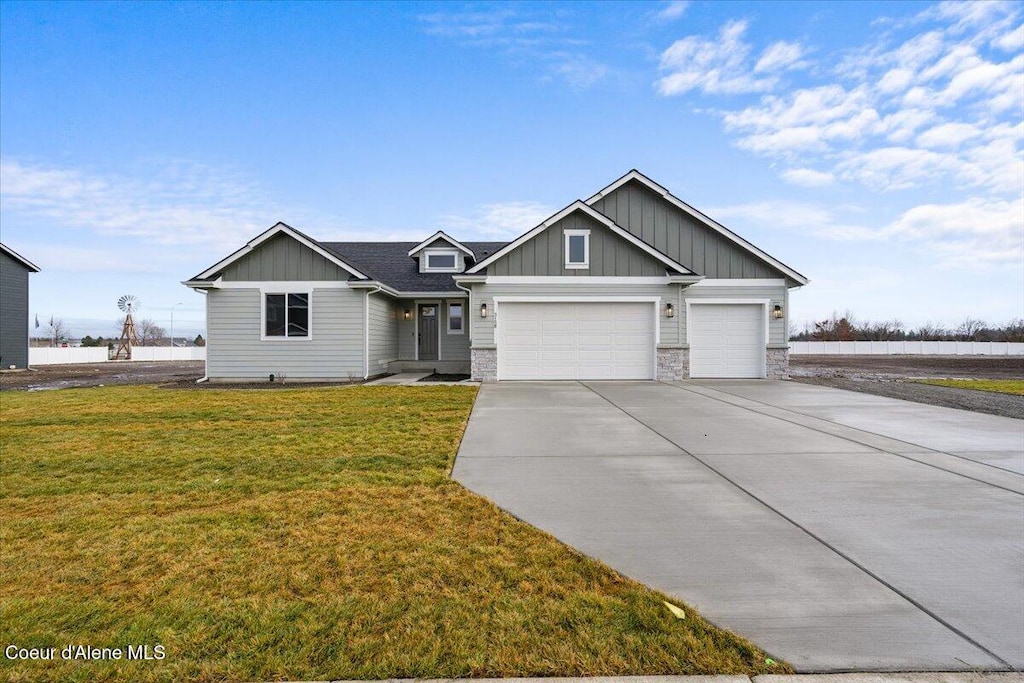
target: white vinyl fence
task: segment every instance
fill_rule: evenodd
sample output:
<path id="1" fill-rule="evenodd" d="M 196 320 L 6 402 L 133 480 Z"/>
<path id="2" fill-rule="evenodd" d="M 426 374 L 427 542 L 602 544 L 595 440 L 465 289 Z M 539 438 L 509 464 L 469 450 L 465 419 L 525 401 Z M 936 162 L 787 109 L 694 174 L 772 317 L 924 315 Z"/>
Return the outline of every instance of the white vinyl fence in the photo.
<path id="1" fill-rule="evenodd" d="M 75 364 L 108 362 L 109 350 L 105 347 L 66 348 L 29 347 L 29 366 L 57 364 Z M 131 361 L 170 361 L 206 360 L 206 347 L 133 347 Z"/>
<path id="2" fill-rule="evenodd" d="M 1024 356 L 1024 343 L 997 342 L 941 341 L 802 341 L 790 343 L 790 355 L 974 355 L 997 356 Z"/>

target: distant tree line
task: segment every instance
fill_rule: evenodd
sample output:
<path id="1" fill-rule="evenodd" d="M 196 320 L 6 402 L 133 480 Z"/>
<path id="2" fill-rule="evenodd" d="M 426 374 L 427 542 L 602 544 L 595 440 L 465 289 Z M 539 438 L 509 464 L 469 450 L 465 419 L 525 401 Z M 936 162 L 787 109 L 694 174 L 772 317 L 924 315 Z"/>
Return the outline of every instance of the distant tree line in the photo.
<path id="1" fill-rule="evenodd" d="M 67 345 L 75 341 L 69 325 L 62 319 L 51 316 L 45 326 L 41 326 L 37 316 L 35 328 L 41 328 L 41 332 L 32 337 L 32 346 L 58 346 Z M 171 342 L 167 330 L 150 319 L 135 320 L 135 329 L 139 346 L 170 346 Z M 120 340 L 125 318 L 121 317 L 116 324 L 116 334 L 110 337 L 85 335 L 79 341 L 80 347 L 102 347 L 113 348 Z M 191 343 L 195 346 L 206 346 L 206 341 L 199 333 Z M 182 337 L 176 335 L 180 341 Z"/>
<path id="2" fill-rule="evenodd" d="M 882 321 L 859 321 L 848 311 L 843 314 L 834 313 L 828 319 L 805 323 L 802 330 L 797 331 L 796 326 L 791 326 L 790 341 L 971 341 L 994 342 L 1024 342 L 1024 318 L 1017 318 L 1000 325 L 990 324 L 985 321 L 968 317 L 954 327 L 950 328 L 928 322 L 915 328 L 910 328 L 897 319 Z"/>

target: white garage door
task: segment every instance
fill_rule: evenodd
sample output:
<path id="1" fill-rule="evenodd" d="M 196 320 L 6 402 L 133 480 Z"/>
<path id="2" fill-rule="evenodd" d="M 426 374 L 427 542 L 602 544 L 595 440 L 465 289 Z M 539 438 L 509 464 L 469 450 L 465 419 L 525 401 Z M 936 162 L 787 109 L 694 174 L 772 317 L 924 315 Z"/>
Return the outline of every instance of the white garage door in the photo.
<path id="1" fill-rule="evenodd" d="M 498 306 L 498 380 L 566 379 L 653 379 L 655 334 L 654 303 L 613 302 L 585 303 L 535 303 L 505 302 Z"/>
<path id="2" fill-rule="evenodd" d="M 689 307 L 690 375 L 694 378 L 760 378 L 765 376 L 764 306 L 757 304 L 694 304 Z"/>

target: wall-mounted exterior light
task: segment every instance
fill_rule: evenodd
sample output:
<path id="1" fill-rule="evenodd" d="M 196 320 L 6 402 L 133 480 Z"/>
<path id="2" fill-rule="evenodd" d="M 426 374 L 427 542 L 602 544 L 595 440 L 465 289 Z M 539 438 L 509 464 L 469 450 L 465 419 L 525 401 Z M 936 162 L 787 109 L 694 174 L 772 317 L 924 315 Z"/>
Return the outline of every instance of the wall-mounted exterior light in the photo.
<path id="1" fill-rule="evenodd" d="M 775 319 L 782 319 L 784 314 L 782 304 L 777 302 L 773 304 L 772 313 L 772 317 Z"/>
<path id="2" fill-rule="evenodd" d="M 404 319 L 407 320 L 411 320 L 412 317 L 412 313 L 410 309 L 405 309 L 404 312 Z"/>
<path id="3" fill-rule="evenodd" d="M 488 308 L 487 303 L 482 303 L 480 307 L 480 317 L 483 318 L 487 318 L 488 314 Z"/>
<path id="4" fill-rule="evenodd" d="M 667 303 L 665 309 L 665 313 L 666 317 L 671 318 L 675 318 L 675 308 L 673 303 Z"/>

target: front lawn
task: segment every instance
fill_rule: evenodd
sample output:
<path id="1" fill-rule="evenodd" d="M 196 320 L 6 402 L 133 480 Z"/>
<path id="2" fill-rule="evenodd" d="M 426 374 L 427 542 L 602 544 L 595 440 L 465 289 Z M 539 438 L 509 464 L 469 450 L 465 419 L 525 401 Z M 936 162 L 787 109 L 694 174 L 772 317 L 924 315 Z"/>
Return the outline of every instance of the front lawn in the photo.
<path id="1" fill-rule="evenodd" d="M 927 380 L 916 380 L 921 383 L 940 386 L 993 392 L 1024 396 L 1024 380 L 1018 379 L 1007 380 L 987 379 L 931 379 Z"/>
<path id="2" fill-rule="evenodd" d="M 167 681 L 315 680 L 353 678 L 789 672 L 745 641 L 709 625 L 691 610 L 679 621 L 662 605 L 662 596 L 579 554 L 465 490 L 447 477 L 477 389 L 457 386 L 371 387 L 261 391 L 160 389 L 146 386 L 0 394 L 0 646 L 57 647 L 55 662 L 9 661 L 0 655 L 0 676 L 10 680 Z M 60 661 L 60 649 L 69 644 L 99 647 L 164 646 L 166 658 L 152 661 Z"/>

